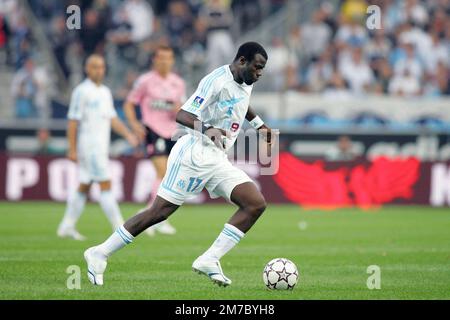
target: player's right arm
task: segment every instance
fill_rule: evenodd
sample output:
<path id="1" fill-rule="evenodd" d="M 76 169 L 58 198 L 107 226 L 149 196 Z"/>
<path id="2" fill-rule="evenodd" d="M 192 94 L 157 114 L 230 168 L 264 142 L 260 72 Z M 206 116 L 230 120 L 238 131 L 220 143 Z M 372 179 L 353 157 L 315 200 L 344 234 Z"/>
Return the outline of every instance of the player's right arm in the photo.
<path id="1" fill-rule="evenodd" d="M 77 135 L 78 121 L 76 120 L 69 120 L 68 123 L 67 133 L 68 145 L 67 158 L 75 162 L 77 161 L 77 154 L 76 139 Z"/>
<path id="2" fill-rule="evenodd" d="M 67 155 L 68 159 L 73 161 L 77 161 L 77 138 L 78 122 L 82 120 L 83 106 L 83 100 L 82 91 L 79 85 L 73 92 L 71 98 L 67 117 L 68 117 L 67 137 L 68 141 L 68 146 Z"/>

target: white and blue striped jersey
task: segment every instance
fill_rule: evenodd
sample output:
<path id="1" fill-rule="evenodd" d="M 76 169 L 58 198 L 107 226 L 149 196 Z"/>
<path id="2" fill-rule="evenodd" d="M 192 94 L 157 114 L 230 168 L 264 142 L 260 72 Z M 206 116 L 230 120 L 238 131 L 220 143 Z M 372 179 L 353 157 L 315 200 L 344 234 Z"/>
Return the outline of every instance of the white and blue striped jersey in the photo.
<path id="1" fill-rule="evenodd" d="M 77 145 L 78 151 L 83 153 L 88 152 L 103 155 L 107 155 L 109 151 L 111 123 L 111 119 L 117 116 L 113 103 L 113 98 L 110 89 L 104 85 L 97 85 L 89 79 L 86 79 L 75 88 L 72 94 L 68 114 L 68 119 L 79 121 Z"/>
<path id="2" fill-rule="evenodd" d="M 231 72 L 229 65 L 225 65 L 216 69 L 202 79 L 193 95 L 189 98 L 181 108 L 186 111 L 194 114 L 203 122 L 227 131 L 230 133 L 230 137 L 225 140 L 225 150 L 229 150 L 234 144 L 245 119 L 248 108 L 253 85 L 240 84 L 235 81 Z M 188 131 L 193 134 L 191 129 Z"/>

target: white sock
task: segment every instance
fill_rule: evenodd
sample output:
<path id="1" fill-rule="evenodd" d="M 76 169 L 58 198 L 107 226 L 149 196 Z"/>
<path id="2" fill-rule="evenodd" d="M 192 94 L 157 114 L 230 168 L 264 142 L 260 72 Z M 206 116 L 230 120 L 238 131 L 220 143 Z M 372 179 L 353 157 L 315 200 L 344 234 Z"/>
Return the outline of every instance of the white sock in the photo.
<path id="1" fill-rule="evenodd" d="M 211 246 L 203 255 L 203 257 L 215 260 L 219 260 L 237 244 L 245 234 L 240 230 L 234 226 L 230 224 L 225 224 L 224 228 L 215 241 Z"/>
<path id="2" fill-rule="evenodd" d="M 107 257 L 108 257 L 113 253 L 119 250 L 125 246 L 133 241 L 134 237 L 125 229 L 123 225 L 122 225 L 105 241 L 101 244 L 96 247 L 96 251 L 102 254 Z"/>
<path id="3" fill-rule="evenodd" d="M 75 226 L 79 218 L 83 211 L 86 201 L 86 194 L 75 190 L 69 197 L 67 203 L 65 214 L 59 226 L 59 230 L 75 228 Z"/>
<path id="4" fill-rule="evenodd" d="M 102 208 L 113 228 L 114 231 L 121 226 L 124 222 L 121 214 L 120 209 L 115 198 L 113 194 L 110 190 L 101 192 L 99 201 Z"/>

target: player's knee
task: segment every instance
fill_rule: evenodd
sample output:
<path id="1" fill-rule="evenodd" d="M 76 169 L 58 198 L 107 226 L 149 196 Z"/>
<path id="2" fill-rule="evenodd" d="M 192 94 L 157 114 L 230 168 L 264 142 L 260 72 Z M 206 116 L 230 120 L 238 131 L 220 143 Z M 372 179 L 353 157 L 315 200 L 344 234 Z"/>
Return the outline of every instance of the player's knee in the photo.
<path id="1" fill-rule="evenodd" d="M 86 194 L 89 192 L 90 188 L 90 184 L 80 184 L 78 188 L 78 192 Z"/>
<path id="2" fill-rule="evenodd" d="M 254 216 L 259 217 L 265 210 L 267 206 L 266 202 L 265 202 L 264 198 L 261 197 L 260 199 L 253 201 L 247 206 L 246 211 L 250 213 Z"/>

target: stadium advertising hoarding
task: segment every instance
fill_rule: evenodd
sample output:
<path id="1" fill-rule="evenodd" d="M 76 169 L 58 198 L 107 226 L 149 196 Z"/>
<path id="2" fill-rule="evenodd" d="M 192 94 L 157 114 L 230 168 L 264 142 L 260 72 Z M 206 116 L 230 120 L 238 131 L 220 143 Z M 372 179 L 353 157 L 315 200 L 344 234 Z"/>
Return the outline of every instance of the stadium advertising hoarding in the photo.
<path id="1" fill-rule="evenodd" d="M 269 203 L 285 203 L 292 202 L 309 208 L 330 208 L 351 206 L 374 207 L 385 204 L 415 204 L 437 206 L 450 206 L 450 161 L 422 161 L 415 158 L 390 158 L 380 157 L 370 161 L 361 159 L 347 162 L 305 161 L 287 152 L 281 152 L 279 160 L 279 172 L 274 176 L 260 175 L 260 168 L 256 165 L 238 165 L 257 182 Z M 0 199 L 10 201 L 37 200 L 65 201 L 70 190 L 77 185 L 77 166 L 65 158 L 45 156 L 15 156 L 3 154 L 0 157 Z M 118 200 L 143 203 L 147 201 L 155 174 L 154 168 L 149 160 L 129 157 L 122 157 L 111 160 L 113 191 Z M 216 201 L 209 198 L 205 192 L 191 201 L 194 203 L 200 203 Z M 100 190 L 95 186 L 91 191 L 91 198 L 96 201 Z"/>

